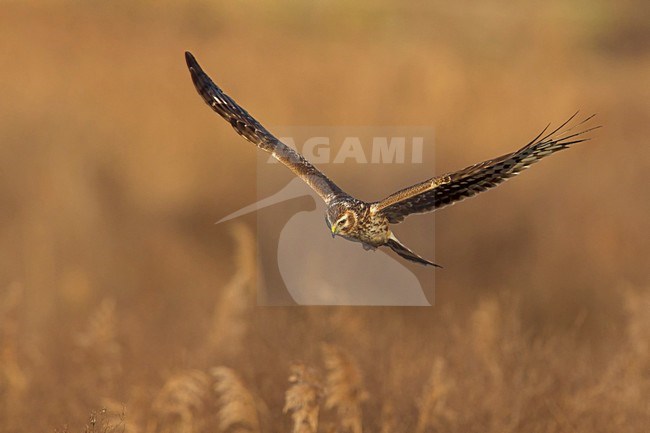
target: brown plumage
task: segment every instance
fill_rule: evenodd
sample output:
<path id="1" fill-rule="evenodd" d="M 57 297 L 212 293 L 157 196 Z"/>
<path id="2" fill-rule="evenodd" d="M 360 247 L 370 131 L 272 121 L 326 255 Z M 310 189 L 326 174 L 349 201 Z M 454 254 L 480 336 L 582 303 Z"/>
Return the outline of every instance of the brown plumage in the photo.
<path id="1" fill-rule="evenodd" d="M 515 175 L 546 156 L 580 142 L 588 140 L 583 135 L 597 127 L 571 133 L 575 127 L 582 125 L 594 116 L 588 117 L 569 129 L 568 124 L 575 118 L 577 112 L 556 129 L 545 135 L 548 125 L 540 134 L 519 150 L 466 168 L 459 171 L 432 178 L 399 191 L 378 202 L 364 202 L 348 195 L 301 155 L 281 142 L 217 86 L 201 68 L 191 53 L 186 52 L 186 60 L 194 84 L 198 92 L 209 106 L 231 124 L 236 132 L 284 164 L 309 185 L 327 204 L 326 221 L 333 235 L 338 235 L 350 240 L 361 242 L 364 248 L 372 249 L 382 246 L 388 246 L 395 252 L 408 260 L 427 265 L 440 266 L 421 257 L 406 247 L 394 236 L 389 225 L 401 222 L 407 215 L 429 212 L 457 202 L 493 187 Z"/>

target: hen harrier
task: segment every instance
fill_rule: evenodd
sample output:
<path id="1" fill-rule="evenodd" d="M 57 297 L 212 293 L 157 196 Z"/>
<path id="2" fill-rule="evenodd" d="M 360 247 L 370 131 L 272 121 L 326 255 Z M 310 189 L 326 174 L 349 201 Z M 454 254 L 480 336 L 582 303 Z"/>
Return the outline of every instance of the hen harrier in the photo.
<path id="1" fill-rule="evenodd" d="M 327 203 L 326 222 L 333 236 L 338 235 L 352 241 L 361 242 L 365 249 L 374 249 L 381 246 L 387 246 L 405 259 L 425 265 L 440 266 L 419 256 L 404 245 L 395 236 L 388 225 L 401 222 L 410 214 L 430 212 L 462 200 L 493 187 L 522 171 L 532 164 L 553 153 L 588 139 L 579 137 L 597 127 L 571 133 L 574 128 L 587 122 L 593 114 L 571 128 L 564 128 L 576 117 L 577 112 L 556 129 L 545 135 L 548 126 L 536 137 L 518 151 L 473 165 L 459 171 L 431 178 L 396 192 L 379 202 L 364 202 L 348 195 L 301 155 L 277 139 L 245 110 L 219 88 L 201 68 L 191 53 L 185 52 L 186 61 L 197 91 L 211 108 L 232 125 L 235 131 L 264 151 L 270 153 L 310 186 Z"/>

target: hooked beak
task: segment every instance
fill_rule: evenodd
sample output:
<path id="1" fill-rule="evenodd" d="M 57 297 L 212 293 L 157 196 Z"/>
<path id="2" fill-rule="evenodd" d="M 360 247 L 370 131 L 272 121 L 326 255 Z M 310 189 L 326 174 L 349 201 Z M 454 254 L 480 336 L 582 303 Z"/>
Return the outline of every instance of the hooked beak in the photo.
<path id="1" fill-rule="evenodd" d="M 334 238 L 338 231 L 337 223 L 333 223 L 331 227 L 331 233 L 333 238 Z"/>

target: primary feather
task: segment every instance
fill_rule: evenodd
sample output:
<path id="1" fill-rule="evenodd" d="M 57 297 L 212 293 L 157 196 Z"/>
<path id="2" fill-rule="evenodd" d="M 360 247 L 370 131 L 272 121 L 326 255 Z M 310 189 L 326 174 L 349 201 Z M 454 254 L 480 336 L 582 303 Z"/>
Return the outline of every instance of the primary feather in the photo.
<path id="1" fill-rule="evenodd" d="M 399 223 L 409 214 L 429 212 L 468 198 L 493 187 L 514 176 L 543 158 L 553 153 L 567 148 L 573 144 L 588 140 L 588 138 L 577 138 L 596 128 L 587 129 L 570 135 L 571 130 L 591 119 L 593 114 L 572 128 L 564 129 L 577 114 L 577 112 L 556 129 L 543 137 L 546 129 L 520 150 L 470 166 L 461 170 L 432 178 L 401 190 L 374 204 L 374 208 L 388 217 L 389 223 Z"/>

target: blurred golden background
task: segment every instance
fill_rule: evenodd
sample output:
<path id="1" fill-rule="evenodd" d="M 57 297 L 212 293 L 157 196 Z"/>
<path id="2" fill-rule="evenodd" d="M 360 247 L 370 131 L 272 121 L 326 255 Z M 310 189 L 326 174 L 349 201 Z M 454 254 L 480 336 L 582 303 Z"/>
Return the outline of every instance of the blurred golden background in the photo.
<path id="1" fill-rule="evenodd" d="M 1 431 L 362 431 L 403 432 L 452 431 L 641 431 L 649 422 L 650 245 L 648 241 L 650 165 L 650 9 L 640 0 L 616 2 L 576 0 L 521 4 L 507 2 L 287 1 L 142 1 L 132 2 L 3 2 L 0 17 L 0 427 Z M 437 272 L 435 308 L 255 308 L 252 277 L 254 215 L 237 224 L 215 226 L 212 222 L 255 200 L 255 150 L 201 103 L 192 87 L 182 54 L 190 49 L 223 88 L 266 125 L 427 125 L 436 128 L 436 175 L 517 149 L 549 122 L 560 123 L 578 108 L 604 126 L 589 141 L 552 157 L 497 189 L 436 214 L 436 259 L 447 268 Z M 405 185 L 403 180 L 391 179 L 375 186 L 385 194 Z M 299 415 L 320 410 L 318 428 Z"/>

